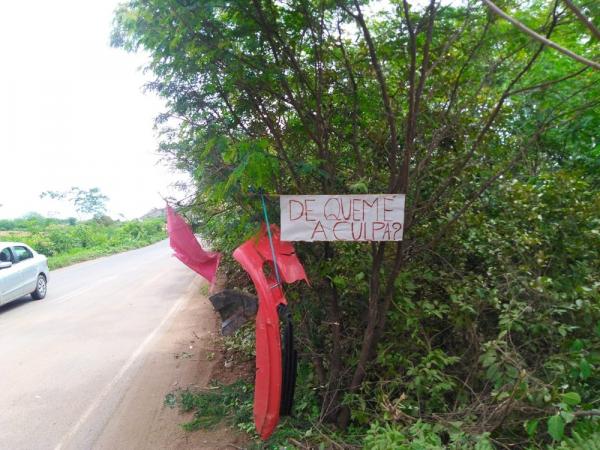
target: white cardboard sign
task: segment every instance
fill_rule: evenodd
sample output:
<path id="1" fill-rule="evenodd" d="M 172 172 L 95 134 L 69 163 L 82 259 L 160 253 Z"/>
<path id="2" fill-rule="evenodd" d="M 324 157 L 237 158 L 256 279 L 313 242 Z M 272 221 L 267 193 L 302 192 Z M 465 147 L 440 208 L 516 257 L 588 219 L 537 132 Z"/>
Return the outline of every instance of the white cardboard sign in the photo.
<path id="1" fill-rule="evenodd" d="M 281 225 L 281 240 L 286 241 L 401 241 L 403 236 L 405 194 L 370 194 L 366 195 L 280 195 Z"/>

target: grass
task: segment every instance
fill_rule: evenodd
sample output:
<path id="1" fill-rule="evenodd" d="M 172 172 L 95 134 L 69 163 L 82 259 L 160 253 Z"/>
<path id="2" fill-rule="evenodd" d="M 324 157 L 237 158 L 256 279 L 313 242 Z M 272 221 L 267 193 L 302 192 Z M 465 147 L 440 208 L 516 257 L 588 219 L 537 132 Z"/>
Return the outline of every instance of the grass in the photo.
<path id="1" fill-rule="evenodd" d="M 188 389 L 178 391 L 168 394 L 165 399 L 165 405 L 171 407 L 179 406 L 180 412 L 194 412 L 194 418 L 189 422 L 182 424 L 182 428 L 187 431 L 194 431 L 202 429 L 210 429 L 222 422 L 236 426 L 252 423 L 252 404 L 253 390 L 250 384 L 242 380 L 229 385 L 216 384 L 205 390 L 195 391 Z"/>
<path id="2" fill-rule="evenodd" d="M 78 249 L 65 253 L 48 257 L 48 267 L 52 270 L 64 267 L 78 263 L 131 250 L 144 247 L 152 244 L 164 239 L 164 236 L 160 236 L 155 239 L 148 241 L 126 243 L 118 246 L 106 247 L 95 247 L 83 249 Z"/>
<path id="3" fill-rule="evenodd" d="M 258 450 L 296 448 L 300 446 L 308 448 L 332 448 L 332 442 L 334 447 L 359 448 L 361 436 L 357 435 L 342 437 L 339 432 L 320 423 L 318 418 L 319 410 L 318 405 L 314 403 L 309 372 L 307 365 L 301 364 L 299 369 L 293 416 L 289 417 L 282 417 L 274 432 L 267 441 L 262 441 L 256 433 L 253 416 L 253 406 L 254 386 L 252 382 L 245 380 L 240 380 L 228 385 L 214 383 L 211 387 L 201 390 L 183 389 L 174 391 L 166 395 L 164 405 L 173 408 L 178 408 L 183 413 L 193 413 L 193 419 L 180 425 L 184 430 L 190 432 L 215 428 L 218 424 L 223 423 L 246 433 L 251 439 L 246 448 L 250 450 Z"/>

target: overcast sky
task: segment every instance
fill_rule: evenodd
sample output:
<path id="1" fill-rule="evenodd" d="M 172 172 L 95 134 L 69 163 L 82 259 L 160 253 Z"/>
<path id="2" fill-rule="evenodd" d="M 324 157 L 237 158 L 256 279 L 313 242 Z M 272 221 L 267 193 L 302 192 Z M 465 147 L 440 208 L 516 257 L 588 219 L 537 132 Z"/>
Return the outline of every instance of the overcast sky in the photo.
<path id="1" fill-rule="evenodd" d="M 158 192 L 166 196 L 171 192 L 167 186 L 184 177 L 158 164 L 157 141 L 153 127 L 153 119 L 162 109 L 161 100 L 141 90 L 147 78 L 138 69 L 144 62 L 144 56 L 131 54 L 109 47 L 112 14 L 119 0 L 31 0 L 25 1 L 0 1 L 0 203 L 0 218 L 16 217 L 31 211 L 62 216 L 75 215 L 61 202 L 40 199 L 39 194 L 46 190 L 68 190 L 72 185 L 85 189 L 97 187 L 109 197 L 109 214 L 116 218 L 119 213 L 131 218 L 140 216 L 153 207 L 163 206 Z"/>

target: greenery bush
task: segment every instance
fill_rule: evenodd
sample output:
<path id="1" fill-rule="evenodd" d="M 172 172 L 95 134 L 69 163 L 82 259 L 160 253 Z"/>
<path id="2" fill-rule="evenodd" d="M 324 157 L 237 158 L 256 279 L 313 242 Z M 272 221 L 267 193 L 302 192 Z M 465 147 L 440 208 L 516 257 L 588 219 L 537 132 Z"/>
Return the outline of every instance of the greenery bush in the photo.
<path id="1" fill-rule="evenodd" d="M 26 243 L 39 252 L 47 256 L 50 268 L 54 269 L 77 262 L 93 258 L 140 247 L 162 240 L 166 237 L 165 222 L 162 218 L 116 222 L 102 217 L 88 221 L 80 222 L 69 220 L 48 219 L 37 215 L 31 215 L 26 218 L 0 221 L 0 227 L 3 231 L 0 240 L 12 240 Z"/>

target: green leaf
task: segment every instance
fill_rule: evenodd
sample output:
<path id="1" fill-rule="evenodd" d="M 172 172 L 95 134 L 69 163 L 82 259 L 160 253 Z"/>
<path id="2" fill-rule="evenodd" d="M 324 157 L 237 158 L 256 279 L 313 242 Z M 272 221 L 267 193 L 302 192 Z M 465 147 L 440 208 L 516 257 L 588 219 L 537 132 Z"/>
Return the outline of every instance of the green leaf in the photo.
<path id="1" fill-rule="evenodd" d="M 549 418 L 547 424 L 549 434 L 554 440 L 558 441 L 563 438 L 565 424 L 563 418 L 558 415 L 556 415 Z"/>
<path id="2" fill-rule="evenodd" d="M 334 284 L 338 287 L 343 289 L 347 286 L 346 279 L 343 277 L 339 275 L 336 275 L 332 280 Z"/>
<path id="3" fill-rule="evenodd" d="M 590 377 L 592 373 L 592 367 L 586 359 L 581 359 L 579 366 L 580 372 L 580 377 L 585 380 L 586 379 Z"/>
<path id="4" fill-rule="evenodd" d="M 581 402 L 581 398 L 579 394 L 575 392 L 570 392 L 563 394 L 562 397 L 563 402 L 567 404 L 567 405 L 574 406 L 580 403 Z"/>
<path id="5" fill-rule="evenodd" d="M 368 193 L 368 188 L 365 182 L 364 181 L 360 181 L 358 182 L 350 185 L 349 187 L 351 192 L 354 193 L 360 194 L 364 194 Z"/>
<path id="6" fill-rule="evenodd" d="M 582 350 L 584 346 L 582 341 L 579 339 L 575 339 L 571 345 L 571 351 L 577 352 Z"/>
<path id="7" fill-rule="evenodd" d="M 503 392 L 500 392 L 496 399 L 497 401 L 501 401 L 509 397 L 510 395 L 510 393 L 505 391 L 501 391 Z"/>
<path id="8" fill-rule="evenodd" d="M 572 412 L 566 411 L 562 411 L 560 414 L 560 415 L 564 420 L 566 424 L 573 422 L 574 418 L 575 420 L 575 416 Z"/>
<path id="9" fill-rule="evenodd" d="M 524 424 L 525 429 L 529 437 L 533 437 L 535 434 L 537 430 L 539 423 L 539 419 L 534 419 L 530 420 L 527 420 Z"/>

